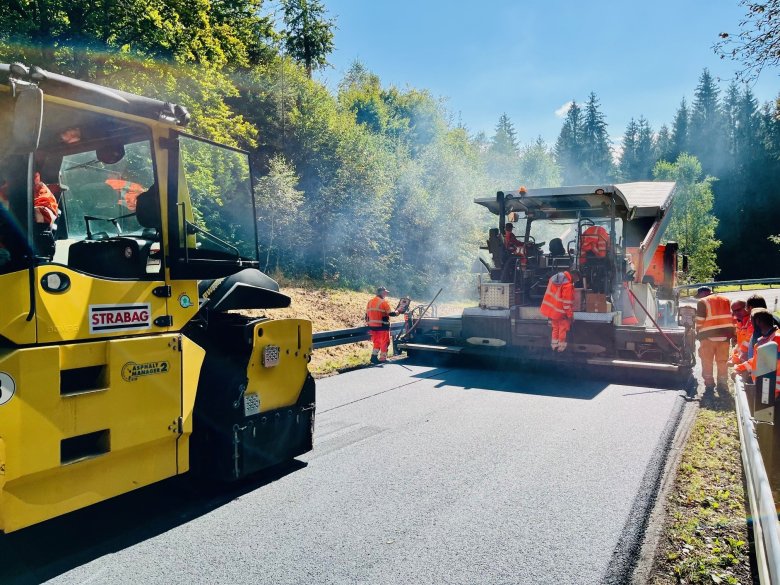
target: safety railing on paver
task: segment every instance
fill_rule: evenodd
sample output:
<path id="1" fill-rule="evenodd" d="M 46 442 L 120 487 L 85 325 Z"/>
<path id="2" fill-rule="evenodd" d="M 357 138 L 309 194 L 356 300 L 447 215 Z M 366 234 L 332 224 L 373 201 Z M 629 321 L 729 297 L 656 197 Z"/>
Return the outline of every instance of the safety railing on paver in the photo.
<path id="1" fill-rule="evenodd" d="M 685 289 L 697 288 L 703 286 L 715 287 L 722 286 L 739 286 L 742 291 L 744 286 L 765 284 L 771 287 L 776 284 L 780 284 L 780 278 L 760 278 L 758 279 L 749 279 L 725 281 L 695 283 L 677 286 L 674 290 L 679 291 Z"/>
<path id="2" fill-rule="evenodd" d="M 738 417 L 742 458 L 753 525 L 757 566 L 761 585 L 780 584 L 780 525 L 777 518 L 777 513 L 770 485 L 757 440 L 755 427 L 757 423 L 751 416 L 743 381 L 739 376 L 736 380 L 736 409 Z"/>
<path id="3" fill-rule="evenodd" d="M 369 339 L 369 328 L 364 326 L 355 328 L 313 333 L 313 348 L 318 349 L 346 344 L 361 342 Z M 396 333 L 404 328 L 404 323 L 391 323 L 391 333 Z"/>

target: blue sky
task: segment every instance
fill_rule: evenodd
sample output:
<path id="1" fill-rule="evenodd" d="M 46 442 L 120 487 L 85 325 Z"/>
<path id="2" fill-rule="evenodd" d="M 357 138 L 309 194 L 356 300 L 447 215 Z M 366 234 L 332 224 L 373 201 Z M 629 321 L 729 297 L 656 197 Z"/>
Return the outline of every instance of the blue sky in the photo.
<path id="1" fill-rule="evenodd" d="M 657 0 L 653 2 L 594 0 L 589 2 L 484 0 L 473 2 L 434 0 L 396 0 L 391 1 L 323 0 L 331 16 L 336 19 L 335 52 L 329 57 L 333 67 L 316 74 L 333 89 L 353 61 L 358 58 L 387 85 L 427 89 L 446 100 L 448 110 L 473 132 L 485 130 L 490 136 L 501 113 L 508 113 L 523 144 L 540 136 L 553 144 L 562 124 L 555 112 L 572 99 L 583 102 L 592 90 L 599 96 L 612 139 L 618 143 L 630 118 L 644 115 L 656 131 L 664 123 L 670 124 L 682 97 L 690 102 L 699 76 L 705 66 L 726 85 L 738 66 L 718 58 L 711 48 L 721 30 L 735 31 L 744 11 L 735 0 Z M 778 71 L 766 71 L 752 89 L 762 102 L 773 99 L 780 89 Z"/>

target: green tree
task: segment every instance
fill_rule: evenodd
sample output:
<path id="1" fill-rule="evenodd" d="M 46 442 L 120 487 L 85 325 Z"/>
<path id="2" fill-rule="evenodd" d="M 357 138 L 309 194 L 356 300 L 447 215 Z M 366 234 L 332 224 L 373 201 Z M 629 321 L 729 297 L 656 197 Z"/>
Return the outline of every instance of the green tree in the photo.
<path id="1" fill-rule="evenodd" d="M 308 233 L 301 227 L 305 224 L 300 214 L 304 201 L 304 193 L 296 188 L 299 180 L 294 168 L 280 155 L 275 155 L 269 160 L 269 172 L 257 180 L 255 191 L 260 250 L 264 255 L 264 270 L 267 271 L 271 268 L 279 269 L 282 255 L 286 252 L 293 252 L 298 248 L 306 245 Z"/>
<path id="2" fill-rule="evenodd" d="M 285 46 L 288 54 L 296 61 L 304 65 L 307 74 L 310 79 L 313 70 L 327 65 L 327 58 L 334 48 L 333 42 L 335 25 L 335 21 L 326 17 L 328 12 L 320 0 L 282 0 L 285 28 Z"/>
<path id="3" fill-rule="evenodd" d="M 656 160 L 653 139 L 653 131 L 648 121 L 641 115 L 637 124 L 636 149 L 635 153 L 636 161 L 636 170 L 633 179 L 640 180 L 651 180 L 653 166 Z"/>
<path id="4" fill-rule="evenodd" d="M 727 88 L 723 101 L 722 108 L 724 131 L 727 141 L 727 145 L 726 149 L 729 155 L 730 161 L 733 164 L 736 157 L 736 138 L 738 123 L 737 119 L 740 105 L 740 94 L 739 89 L 733 80 Z"/>
<path id="5" fill-rule="evenodd" d="M 495 131 L 485 154 L 485 163 L 487 171 L 497 185 L 504 189 L 516 188 L 518 183 L 521 179 L 519 168 L 519 152 L 515 129 L 509 117 L 505 113 L 500 116 Z"/>
<path id="6" fill-rule="evenodd" d="M 625 181 L 631 181 L 638 179 L 639 169 L 639 162 L 637 152 L 639 137 L 639 126 L 632 117 L 628 124 L 622 140 L 622 150 L 619 165 L 619 171 L 621 179 Z"/>
<path id="7" fill-rule="evenodd" d="M 497 154 L 511 156 L 517 154 L 518 150 L 518 145 L 516 136 L 516 132 L 512 123 L 505 112 L 500 117 L 496 127 L 495 133 L 491 141 L 491 150 Z"/>
<path id="8" fill-rule="evenodd" d="M 581 107 L 573 100 L 571 105 L 566 115 L 562 128 L 555 145 L 554 150 L 556 161 L 561 169 L 564 184 L 576 184 L 580 182 L 583 175 L 582 169 L 584 133 L 583 128 L 583 115 Z"/>
<path id="9" fill-rule="evenodd" d="M 534 143 L 521 149 L 520 157 L 518 166 L 522 184 L 529 188 L 536 188 L 555 187 L 561 185 L 561 173 L 553 154 L 540 136 Z"/>
<path id="10" fill-rule="evenodd" d="M 677 111 L 672 126 L 672 132 L 671 137 L 672 145 L 669 154 L 669 161 L 677 160 L 680 155 L 689 151 L 689 133 L 688 129 L 689 123 L 689 114 L 686 100 L 683 98 Z"/>
<path id="11" fill-rule="evenodd" d="M 709 176 L 703 177 L 702 165 L 693 155 L 683 154 L 673 163 L 661 161 L 656 164 L 653 173 L 655 179 L 663 181 L 676 181 L 676 194 L 672 209 L 672 216 L 666 236 L 669 241 L 678 241 L 682 252 L 688 255 L 690 260 L 689 278 L 694 282 L 711 281 L 719 272 L 716 252 L 721 243 L 714 237 L 718 221 L 712 213 L 713 200 L 712 185 L 715 179 Z"/>
<path id="12" fill-rule="evenodd" d="M 691 110 L 689 130 L 690 152 L 696 155 L 701 162 L 703 168 L 710 172 L 721 171 L 726 161 L 724 144 L 726 140 L 723 124 L 723 116 L 719 100 L 719 90 L 712 76 L 706 68 L 699 79 L 699 83 L 694 91 L 694 99 Z"/>
<path id="13" fill-rule="evenodd" d="M 600 111 L 599 102 L 595 93 L 591 92 L 585 105 L 582 132 L 582 163 L 583 181 L 587 183 L 606 183 L 613 174 L 613 164 L 609 138 L 604 114 Z"/>
<path id="14" fill-rule="evenodd" d="M 654 148 L 656 156 L 656 160 L 670 161 L 671 157 L 670 155 L 673 147 L 671 135 L 668 126 L 665 124 L 661 126 L 655 140 Z"/>

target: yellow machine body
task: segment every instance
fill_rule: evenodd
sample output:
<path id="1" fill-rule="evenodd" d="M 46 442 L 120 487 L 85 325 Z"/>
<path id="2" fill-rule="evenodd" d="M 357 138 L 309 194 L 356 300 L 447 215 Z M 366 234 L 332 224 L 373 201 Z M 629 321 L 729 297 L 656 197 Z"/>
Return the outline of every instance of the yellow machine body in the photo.
<path id="1" fill-rule="evenodd" d="M 289 305 L 289 299 L 229 242 L 211 236 L 196 210 L 180 140 L 192 140 L 197 164 L 203 165 L 205 149 L 220 147 L 180 132 L 189 115 L 180 107 L 56 76 L 55 83 L 18 77 L 6 66 L 0 65 L 0 123 L 27 109 L 14 106 L 23 92 L 40 92 L 44 123 L 39 143 L 19 152 L 18 137 L 0 134 L 0 250 L 10 249 L 11 262 L 0 266 L 0 442 L 0 532 L 14 531 L 197 468 L 202 475 L 233 480 L 310 450 L 314 416 L 314 384 L 307 367 L 312 351 L 311 322 L 295 319 L 251 319 L 229 311 L 242 308 L 271 308 Z M 110 157 L 93 161 L 72 142 L 74 124 L 79 124 L 86 154 L 123 141 L 128 148 L 148 142 L 146 193 L 157 192 L 152 223 L 141 223 L 140 199 L 131 203 L 126 190 L 115 195 L 103 184 L 64 185 L 63 176 L 80 177 L 81 167 L 105 171 L 108 178 L 123 180 Z M 87 233 L 52 237 L 50 253 L 42 252 L 33 236 L 32 205 L 33 173 L 47 184 L 61 183 L 59 224 L 83 213 Z M 28 181 L 4 203 L 4 151 L 29 159 L 19 166 Z M 92 218 L 116 225 L 118 234 L 91 232 L 86 203 L 135 212 L 114 219 Z M 27 232 L 30 252 L 10 244 L 16 232 Z M 132 234 L 123 233 L 120 224 L 137 219 L 138 225 Z M 243 159 L 228 160 L 244 175 Z M 110 193 L 105 205 L 98 197 Z"/>

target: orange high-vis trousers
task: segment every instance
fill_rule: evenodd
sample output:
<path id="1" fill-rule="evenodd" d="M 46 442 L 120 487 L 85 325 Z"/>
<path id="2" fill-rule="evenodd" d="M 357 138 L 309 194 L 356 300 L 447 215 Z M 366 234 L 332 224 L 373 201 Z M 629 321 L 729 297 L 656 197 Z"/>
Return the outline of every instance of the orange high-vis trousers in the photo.
<path id="1" fill-rule="evenodd" d="M 372 355 L 378 355 L 380 361 L 384 361 L 387 357 L 387 354 L 390 342 L 390 330 L 370 330 L 369 333 L 373 346 Z"/>
<path id="2" fill-rule="evenodd" d="M 551 347 L 556 348 L 560 346 L 565 347 L 566 343 L 567 334 L 571 327 L 571 320 L 563 318 L 565 319 L 555 319 L 550 321 L 552 329 Z"/>
<path id="3" fill-rule="evenodd" d="M 702 376 L 704 380 L 705 386 L 714 386 L 716 381 L 714 376 L 713 367 L 715 365 L 717 369 L 717 383 L 721 385 L 726 385 L 728 380 L 728 368 L 727 364 L 729 357 L 729 340 L 715 341 L 710 339 L 704 338 L 699 341 L 699 355 L 701 362 Z"/>

